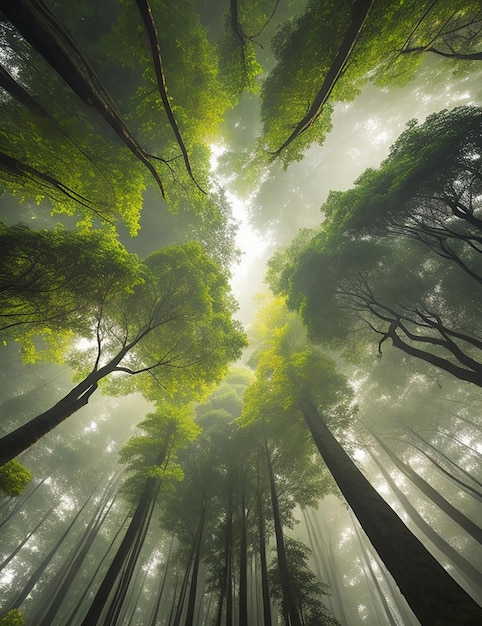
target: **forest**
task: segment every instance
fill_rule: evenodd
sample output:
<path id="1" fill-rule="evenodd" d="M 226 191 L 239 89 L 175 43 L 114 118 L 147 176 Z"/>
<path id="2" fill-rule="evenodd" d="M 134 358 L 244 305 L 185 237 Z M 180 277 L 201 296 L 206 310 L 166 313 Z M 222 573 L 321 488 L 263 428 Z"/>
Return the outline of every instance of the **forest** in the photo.
<path id="1" fill-rule="evenodd" d="M 482 617 L 482 5 L 475 0 L 0 0 L 0 626 L 481 626 Z"/>

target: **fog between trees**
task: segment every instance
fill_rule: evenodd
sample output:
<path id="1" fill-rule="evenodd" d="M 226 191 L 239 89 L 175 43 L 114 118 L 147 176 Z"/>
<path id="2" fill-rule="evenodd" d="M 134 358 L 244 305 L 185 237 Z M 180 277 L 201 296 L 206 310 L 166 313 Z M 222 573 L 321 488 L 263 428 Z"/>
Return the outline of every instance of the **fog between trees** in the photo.
<path id="1" fill-rule="evenodd" d="M 480 327 L 482 148 L 480 5 L 469 0 L 429 2 L 378 0 L 255 2 L 153 1 L 64 2 L 22 0 L 1 3 L 0 286 L 2 411 L 0 441 L 1 625 L 263 625 L 316 626 L 482 624 L 482 491 L 480 423 L 481 352 Z"/>

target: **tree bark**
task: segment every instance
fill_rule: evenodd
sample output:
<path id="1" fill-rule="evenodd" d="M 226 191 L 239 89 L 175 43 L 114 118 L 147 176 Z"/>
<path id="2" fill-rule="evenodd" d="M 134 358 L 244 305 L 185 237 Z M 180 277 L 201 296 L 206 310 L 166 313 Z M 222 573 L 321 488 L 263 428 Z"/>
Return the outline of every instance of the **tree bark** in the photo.
<path id="1" fill-rule="evenodd" d="M 278 498 L 273 470 L 267 442 L 265 439 L 266 456 L 270 483 L 270 490 L 277 549 L 277 557 L 283 596 L 283 604 L 285 608 L 286 618 L 288 619 L 291 626 L 302 626 L 300 615 L 295 601 L 291 585 L 284 539 Z"/>
<path id="2" fill-rule="evenodd" d="M 409 530 L 393 510 L 366 479 L 331 433 L 316 409 L 310 401 L 305 400 L 300 403 L 303 414 L 321 455 L 372 544 L 397 583 L 402 593 L 423 626 L 439 626 L 460 623 L 476 626 L 482 624 L 482 608 L 461 588 Z"/>
<path id="3" fill-rule="evenodd" d="M 266 534 L 263 505 L 262 500 L 261 493 L 258 493 L 258 513 L 259 535 L 259 548 L 261 572 L 262 593 L 263 605 L 263 614 L 264 626 L 272 626 L 271 607 L 268 579 L 268 573 L 266 549 Z"/>
<path id="4" fill-rule="evenodd" d="M 474 522 L 466 516 L 449 502 L 435 489 L 409 466 L 398 458 L 373 431 L 368 430 L 377 442 L 380 447 L 400 471 L 428 498 L 448 516 L 459 525 L 477 542 L 482 544 L 482 529 Z"/>
<path id="5" fill-rule="evenodd" d="M 304 132 L 316 121 L 341 75 L 351 53 L 356 45 L 366 19 L 374 3 L 374 0 L 357 0 L 354 4 L 351 21 L 346 31 L 345 36 L 336 57 L 327 73 L 324 81 L 319 91 L 315 97 L 305 117 L 298 123 L 293 131 L 286 141 L 276 150 L 275 155 L 277 156 L 295 139 Z"/>
<path id="6" fill-rule="evenodd" d="M 13 2 L 1 0 L 0 8 L 7 18 L 31 46 L 36 49 L 84 103 L 94 108 L 104 119 L 137 159 L 145 165 L 156 181 L 163 196 L 164 190 L 158 173 L 148 158 L 146 151 L 141 147 L 122 119 L 112 99 L 77 44 L 64 26 L 60 24 L 43 0 L 17 0 Z"/>

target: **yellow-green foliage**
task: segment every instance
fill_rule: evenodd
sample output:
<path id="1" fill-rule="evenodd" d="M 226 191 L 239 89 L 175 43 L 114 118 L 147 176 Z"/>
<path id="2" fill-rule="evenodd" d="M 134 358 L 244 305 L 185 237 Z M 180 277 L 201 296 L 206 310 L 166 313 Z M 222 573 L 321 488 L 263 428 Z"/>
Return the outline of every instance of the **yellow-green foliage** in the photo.
<path id="1" fill-rule="evenodd" d="M 0 497 L 8 496 L 12 497 L 16 496 L 22 492 L 28 484 L 32 478 L 32 472 L 25 467 L 16 460 L 12 460 L 0 467 Z M 3 622 L 0 621 L 0 626 Z"/>

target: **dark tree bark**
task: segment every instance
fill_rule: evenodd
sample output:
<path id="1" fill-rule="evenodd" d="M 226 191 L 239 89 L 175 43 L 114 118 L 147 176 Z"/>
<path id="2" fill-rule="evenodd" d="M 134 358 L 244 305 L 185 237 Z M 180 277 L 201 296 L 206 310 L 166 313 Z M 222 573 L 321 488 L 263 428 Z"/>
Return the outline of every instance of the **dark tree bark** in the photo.
<path id="1" fill-rule="evenodd" d="M 298 123 L 293 131 L 286 141 L 273 153 L 277 156 L 300 135 L 311 127 L 321 113 L 322 110 L 342 73 L 345 66 L 357 42 L 366 19 L 372 7 L 374 0 L 356 0 L 353 7 L 351 21 L 345 33 L 345 36 L 336 57 L 331 66 L 319 91 L 315 97 L 305 117 Z"/>
<path id="2" fill-rule="evenodd" d="M 277 551 L 277 557 L 283 596 L 283 602 L 288 619 L 291 626 L 302 626 L 302 622 L 295 600 L 291 584 L 285 547 L 280 510 L 273 469 L 267 441 L 265 440 L 266 455 L 270 486 L 271 501 L 275 531 Z"/>
<path id="3" fill-rule="evenodd" d="M 36 626 L 50 626 L 53 622 L 68 592 L 81 568 L 84 561 L 98 533 L 114 502 L 112 496 L 118 480 L 112 479 L 110 483 L 106 488 L 102 499 L 90 522 L 80 537 L 79 540 L 61 569 L 57 573 L 56 578 L 51 582 L 55 592 L 48 596 L 43 606 L 37 611 L 34 619 Z"/>
<path id="4" fill-rule="evenodd" d="M 150 161 L 146 152 L 139 144 L 122 119 L 111 97 L 79 47 L 68 31 L 55 17 L 43 0 L 17 0 L 13 2 L 1 0 L 0 9 L 22 36 L 53 68 L 84 103 L 94 108 L 104 119 L 120 139 L 134 155 L 150 171 L 164 196 L 163 185 L 158 173 Z"/>
<path id="5" fill-rule="evenodd" d="M 185 622 L 186 626 L 194 624 L 194 614 L 196 603 L 199 570 L 201 559 L 201 550 L 203 539 L 203 533 L 206 515 L 207 500 L 203 497 L 203 500 L 201 510 L 201 514 L 197 531 L 195 545 L 195 553 L 191 576 L 190 590 L 186 616 Z"/>
<path id="6" fill-rule="evenodd" d="M 475 626 L 482 623 L 482 608 L 461 588 L 409 530 L 397 515 L 372 486 L 352 461 L 332 434 L 311 402 L 304 400 L 300 404 L 304 417 L 322 457 L 375 549 L 394 578 L 406 599 L 423 626 L 435 626 L 462 623 Z"/>
<path id="7" fill-rule="evenodd" d="M 90 607 L 83 621 L 81 626 L 93 626 L 100 623 L 100 618 L 108 599 L 121 571 L 128 560 L 137 538 L 142 534 L 148 519 L 149 511 L 156 497 L 160 483 L 159 479 L 155 478 L 148 478 L 146 482 L 140 498 L 135 510 L 128 528 L 120 545 L 105 575 Z"/>

